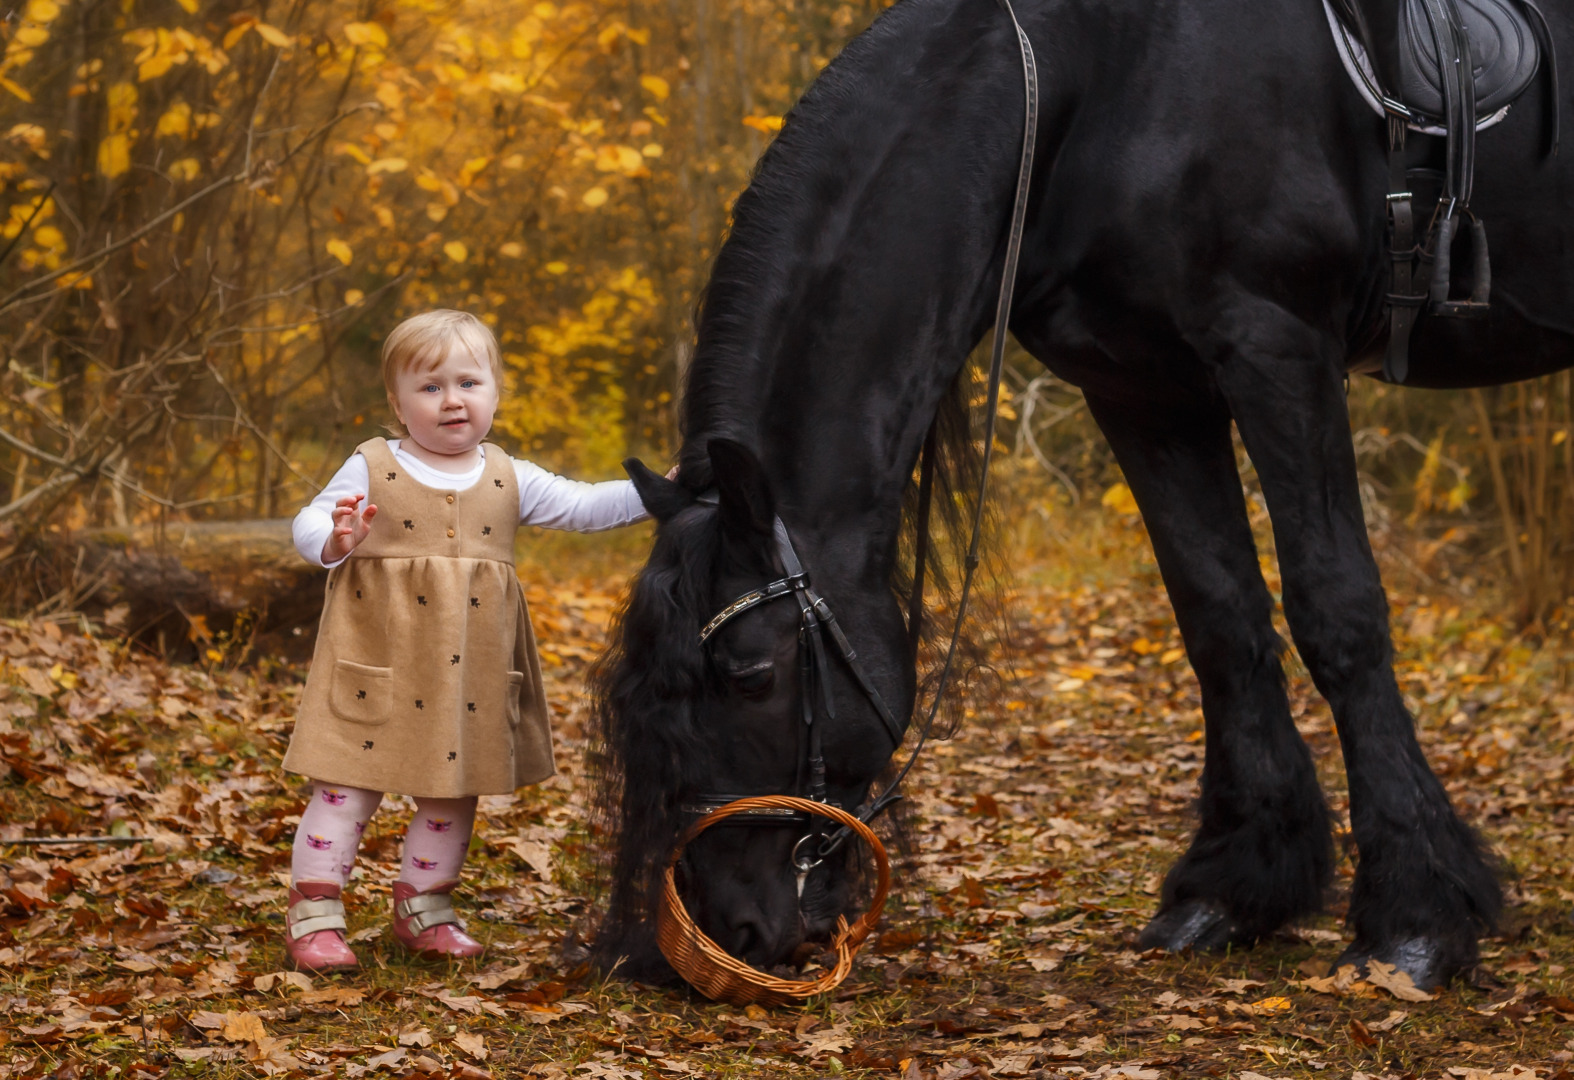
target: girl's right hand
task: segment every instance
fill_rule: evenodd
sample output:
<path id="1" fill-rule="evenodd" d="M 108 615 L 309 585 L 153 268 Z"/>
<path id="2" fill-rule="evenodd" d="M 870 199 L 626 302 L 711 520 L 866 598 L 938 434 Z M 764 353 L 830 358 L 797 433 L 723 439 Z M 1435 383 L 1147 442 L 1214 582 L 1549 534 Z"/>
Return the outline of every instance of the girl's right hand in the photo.
<path id="1" fill-rule="evenodd" d="M 322 558 L 323 564 L 336 563 L 349 556 L 370 532 L 372 520 L 378 510 L 374 504 L 367 504 L 364 509 L 359 506 L 366 496 L 358 494 L 339 499 L 332 513 L 334 530 L 323 546 Z"/>

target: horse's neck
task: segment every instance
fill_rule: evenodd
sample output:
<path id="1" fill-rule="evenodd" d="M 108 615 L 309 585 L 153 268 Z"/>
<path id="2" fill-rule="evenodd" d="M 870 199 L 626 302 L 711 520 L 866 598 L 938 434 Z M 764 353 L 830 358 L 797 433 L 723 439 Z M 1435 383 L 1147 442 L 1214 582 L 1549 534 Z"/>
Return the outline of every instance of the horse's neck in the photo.
<path id="1" fill-rule="evenodd" d="M 843 53 L 798 106 L 736 207 L 733 232 L 717 258 L 686 399 L 684 471 L 705 468 L 703 442 L 717 434 L 754 444 L 783 503 L 811 519 L 894 517 L 930 418 L 987 321 L 1020 143 L 1021 64 L 1007 21 L 995 5 L 909 0 Z M 978 49 L 956 48 L 959 34 L 981 39 Z"/>

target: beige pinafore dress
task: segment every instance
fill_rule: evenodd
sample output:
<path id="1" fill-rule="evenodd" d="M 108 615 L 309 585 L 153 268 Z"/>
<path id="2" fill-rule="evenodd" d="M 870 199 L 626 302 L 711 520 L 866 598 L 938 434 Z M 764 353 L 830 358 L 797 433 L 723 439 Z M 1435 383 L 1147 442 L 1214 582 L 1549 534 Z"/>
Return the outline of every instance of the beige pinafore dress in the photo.
<path id="1" fill-rule="evenodd" d="M 519 521 L 519 493 L 510 459 L 499 447 L 487 444 L 482 478 L 464 492 L 429 488 L 406 475 L 385 440 L 377 437 L 357 447 L 369 466 L 369 501 L 379 509 L 368 537 L 329 574 L 318 639 L 284 768 L 315 780 L 383 792 L 441 798 L 508 793 L 554 774 L 551 739 L 534 636 L 514 563 L 514 540 Z"/>

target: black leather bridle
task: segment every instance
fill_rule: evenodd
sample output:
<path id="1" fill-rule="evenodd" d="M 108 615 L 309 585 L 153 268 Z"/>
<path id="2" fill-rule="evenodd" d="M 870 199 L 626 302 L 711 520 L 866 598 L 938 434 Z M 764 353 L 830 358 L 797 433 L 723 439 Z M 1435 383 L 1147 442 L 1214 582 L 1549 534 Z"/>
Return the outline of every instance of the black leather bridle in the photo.
<path id="1" fill-rule="evenodd" d="M 826 770 L 822 750 L 822 728 L 836 719 L 826 635 L 893 739 L 893 751 L 900 748 L 905 731 L 873 683 L 825 598 L 814 589 L 780 517 L 772 521 L 779 578 L 730 602 L 703 627 L 698 636 L 703 647 L 728 621 L 765 603 L 792 596 L 800 610 L 799 663 L 801 710 L 805 736 L 797 777 L 797 791 L 813 801 L 827 802 Z M 998 0 L 1013 24 L 1022 58 L 1026 105 L 1023 141 L 998 301 L 989 373 L 981 471 L 963 582 L 954 627 L 931 704 L 911 755 L 882 793 L 853 812 L 866 825 L 901 798 L 900 785 L 913 766 L 932 729 L 952 667 L 978 564 L 985 490 L 993 446 L 1005 342 L 1025 220 L 1039 113 L 1039 89 L 1033 49 L 1008 0 Z M 737 813 L 725 823 L 801 825 L 810 828 L 796 843 L 791 854 L 800 899 L 808 873 L 841 847 L 853 832 L 845 825 L 830 833 L 820 831 L 824 818 L 789 809 L 759 808 Z M 921 626 L 928 522 L 935 453 L 935 430 L 931 426 L 922 451 L 914 579 L 908 618 L 910 652 L 915 659 Z M 745 796 L 730 794 L 696 794 L 680 806 L 684 814 L 705 815 Z M 717 497 L 708 493 L 700 501 L 714 503 Z"/>

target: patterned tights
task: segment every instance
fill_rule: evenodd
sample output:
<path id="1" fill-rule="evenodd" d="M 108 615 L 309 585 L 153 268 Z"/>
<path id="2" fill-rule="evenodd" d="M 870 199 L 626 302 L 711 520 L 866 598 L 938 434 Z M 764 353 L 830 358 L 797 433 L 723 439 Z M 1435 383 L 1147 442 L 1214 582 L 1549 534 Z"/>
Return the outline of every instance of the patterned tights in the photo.
<path id="1" fill-rule="evenodd" d="M 346 886 L 364 830 L 381 803 L 382 793 L 338 785 L 315 783 L 295 837 L 292 858 L 292 880 L 297 883 L 311 881 Z M 417 798 L 417 809 L 405 836 L 398 879 L 423 892 L 459 879 L 473 827 L 477 801 L 475 797 L 449 799 Z"/>

